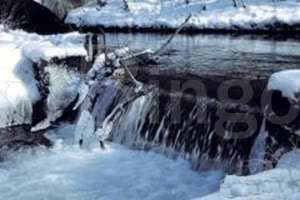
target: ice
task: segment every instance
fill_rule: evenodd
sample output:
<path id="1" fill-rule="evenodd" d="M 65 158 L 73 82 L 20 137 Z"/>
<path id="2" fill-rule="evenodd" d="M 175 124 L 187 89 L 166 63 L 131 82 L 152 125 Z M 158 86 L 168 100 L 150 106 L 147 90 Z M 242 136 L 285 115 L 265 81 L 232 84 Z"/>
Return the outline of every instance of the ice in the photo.
<path id="1" fill-rule="evenodd" d="M 34 81 L 31 67 L 30 63 L 21 62 L 21 53 L 18 49 L 18 47 L 12 44 L 6 44 L 1 41 L 3 39 L 0 34 L 0 53 L 1 57 L 0 70 L 0 128 L 14 125 L 27 124 L 31 123 L 31 118 L 32 110 L 31 103 L 40 98 Z"/>
<path id="2" fill-rule="evenodd" d="M 50 81 L 49 90 L 49 95 L 47 99 L 47 105 L 48 117 L 51 122 L 53 122 L 60 117 L 61 117 L 65 109 L 77 98 L 78 94 L 78 88 L 80 88 L 83 83 L 80 74 L 77 72 L 66 69 L 64 66 L 59 66 L 53 65 L 55 66 L 48 66 L 45 70 L 49 72 Z"/>
<path id="3" fill-rule="evenodd" d="M 49 128 L 51 125 L 53 123 L 63 115 L 65 110 L 71 103 L 75 102 L 76 98 L 79 96 L 78 103 L 77 101 L 78 106 L 76 105 L 77 108 L 84 99 L 82 100 L 83 96 L 85 95 L 86 91 L 81 91 L 80 88 L 83 88 L 85 84 L 82 80 L 79 72 L 71 71 L 73 70 L 68 70 L 65 66 L 59 65 L 48 65 L 45 70 L 49 75 L 49 94 L 46 101 L 47 103 L 47 108 L 46 110 L 47 114 L 46 118 L 31 129 L 32 132 L 35 132 Z"/>
<path id="4" fill-rule="evenodd" d="M 187 26 L 199 29 L 223 29 L 232 30 L 241 29 L 245 30 L 266 29 L 274 24 L 279 23 L 291 25 L 299 23 L 300 19 L 300 11 L 299 13 L 300 3 L 294 0 L 278 1 L 274 3 L 270 0 L 258 0 L 246 1 L 247 8 L 234 8 L 232 0 L 215 0 L 205 1 L 191 0 L 189 5 L 186 5 L 184 0 L 168 0 L 164 1 L 158 0 L 144 0 L 128 1 L 130 12 L 124 10 L 122 0 L 110 0 L 106 6 L 100 9 L 96 6 L 83 7 L 71 11 L 66 18 L 66 22 L 80 26 L 86 25 L 90 26 L 101 25 L 105 27 L 129 27 L 156 28 L 160 29 L 167 28 L 177 28 L 190 15 L 194 15 Z M 207 9 L 203 10 L 205 4 Z"/>
<path id="5" fill-rule="evenodd" d="M 284 96 L 292 100 L 299 101 L 300 95 L 300 70 L 287 70 L 279 72 L 273 74 L 270 78 L 268 84 L 268 90 L 276 90 L 281 92 L 283 96 Z"/>

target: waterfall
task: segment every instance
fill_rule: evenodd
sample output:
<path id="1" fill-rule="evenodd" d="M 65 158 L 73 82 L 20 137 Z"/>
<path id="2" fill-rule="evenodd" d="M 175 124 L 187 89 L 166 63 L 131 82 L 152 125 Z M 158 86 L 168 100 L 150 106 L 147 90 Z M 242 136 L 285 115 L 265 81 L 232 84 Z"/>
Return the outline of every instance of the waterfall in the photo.
<path id="1" fill-rule="evenodd" d="M 106 84 L 97 82 L 89 95 L 95 97 L 91 112 L 96 120 L 97 136 L 101 138 L 122 144 L 134 149 L 146 150 L 150 150 L 166 154 L 171 157 L 182 157 L 190 161 L 194 169 L 217 168 L 226 168 L 229 172 L 248 173 L 248 162 L 252 148 L 256 140 L 262 129 L 262 116 L 258 110 L 249 106 L 236 104 L 219 102 L 212 98 L 204 97 L 199 98 L 185 94 L 181 94 L 165 91 L 149 86 L 149 92 L 144 95 L 137 95 L 134 91 L 134 87 L 122 86 L 122 84 L 111 84 L 115 81 L 110 81 L 108 85 L 106 80 Z M 254 116 L 258 124 L 253 129 L 247 138 L 235 138 L 234 134 L 243 129 L 243 126 L 235 122 L 233 118 L 228 120 L 227 128 L 222 133 L 218 132 L 217 124 L 220 117 L 218 111 L 229 110 L 245 114 L 244 119 L 248 116 Z"/>

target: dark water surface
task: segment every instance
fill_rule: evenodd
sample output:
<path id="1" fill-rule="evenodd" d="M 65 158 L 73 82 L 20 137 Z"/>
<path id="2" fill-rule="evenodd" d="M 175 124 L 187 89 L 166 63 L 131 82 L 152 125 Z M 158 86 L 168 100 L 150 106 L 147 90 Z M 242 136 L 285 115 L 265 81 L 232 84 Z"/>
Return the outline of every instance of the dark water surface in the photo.
<path id="1" fill-rule="evenodd" d="M 261 35 L 257 36 L 253 35 L 236 36 L 228 35 L 177 35 L 169 46 L 163 55 L 161 61 L 160 69 L 175 70 L 181 72 L 189 72 L 195 74 L 201 74 L 224 75 L 232 76 L 240 78 L 248 77 L 253 78 L 268 78 L 272 73 L 286 69 L 295 69 L 300 68 L 300 40 L 291 38 L 277 39 Z M 171 35 L 149 34 L 108 34 L 107 38 L 109 45 L 118 46 L 125 45 L 137 50 L 141 50 L 148 48 L 155 50 L 159 48 Z"/>

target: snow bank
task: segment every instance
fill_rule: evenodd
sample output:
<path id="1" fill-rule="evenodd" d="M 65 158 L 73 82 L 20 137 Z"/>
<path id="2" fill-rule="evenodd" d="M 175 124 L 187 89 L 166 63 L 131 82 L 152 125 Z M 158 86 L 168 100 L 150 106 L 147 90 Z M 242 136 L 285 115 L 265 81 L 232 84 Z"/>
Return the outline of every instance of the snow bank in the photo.
<path id="1" fill-rule="evenodd" d="M 22 31 L 4 31 L 3 27 L 0 27 L 0 53 L 1 57 L 0 66 L 0 128 L 11 126 L 31 123 L 32 109 L 32 104 L 40 100 L 40 96 L 38 86 L 38 82 L 35 78 L 33 66 L 33 62 L 39 62 L 41 59 L 48 60 L 54 57 L 62 58 L 70 55 L 81 56 L 86 56 L 87 54 L 83 46 L 84 36 L 77 33 L 73 33 L 62 35 L 42 36 L 35 34 L 29 34 Z"/>
<path id="2" fill-rule="evenodd" d="M 16 50 L 21 52 L 21 57 L 25 57 L 29 59 L 34 62 L 39 62 L 37 61 L 43 60 L 47 61 L 54 57 L 60 58 L 64 58 L 70 56 L 87 56 L 87 53 L 84 47 L 85 35 L 76 32 L 64 34 L 51 35 L 47 36 L 43 36 L 36 34 L 32 34 L 21 31 L 13 31 L 5 32 L 1 26 L 0 29 L 0 38 L 1 44 L 4 48 L 9 45 L 14 46 Z M 12 58 L 7 57 L 8 60 Z"/>
<path id="3" fill-rule="evenodd" d="M 63 47 L 61 46 L 56 46 L 52 44 L 54 43 L 48 42 L 41 43 L 39 42 L 31 42 L 33 43 L 27 45 L 24 49 L 24 54 L 29 57 L 32 61 L 37 62 L 41 60 L 50 61 L 51 58 L 65 58 L 69 56 L 86 56 L 86 52 L 85 49 L 77 46 L 72 47 L 72 46 Z"/>
<path id="4" fill-rule="evenodd" d="M 300 70 L 286 70 L 284 71 L 278 72 L 273 74 L 270 78 L 268 84 L 268 90 L 276 90 L 281 92 L 283 96 L 296 101 L 299 101 L 300 95 Z"/>
<path id="5" fill-rule="evenodd" d="M 206 197 L 197 199 L 198 200 L 221 200 L 219 199 L 250 200 L 256 199 L 259 200 L 268 200 L 281 199 L 296 200 L 300 199 L 300 150 L 296 150 L 283 156 L 276 168 L 271 170 L 247 177 L 227 176 L 224 181 L 219 192 Z"/>
<path id="6" fill-rule="evenodd" d="M 51 36 L 52 37 L 41 38 L 41 40 L 36 41 L 32 41 L 24 46 L 23 49 L 23 54 L 28 58 L 34 62 L 38 62 L 42 60 L 46 61 L 50 61 L 53 58 L 61 58 L 59 59 L 65 58 L 69 56 L 73 56 L 86 57 L 87 53 L 83 45 L 84 41 L 84 36 L 77 33 L 68 33 L 70 34 Z"/>
<path id="7" fill-rule="evenodd" d="M 235 30 L 239 29 L 246 30 L 268 30 L 279 25 L 296 25 L 300 23 L 300 3 L 295 0 L 279 1 L 274 3 L 270 0 L 258 0 L 246 1 L 247 8 L 234 8 L 231 0 L 207 0 L 201 1 L 195 0 L 191 0 L 189 5 L 185 4 L 185 0 L 142 0 L 128 1 L 130 12 L 124 11 L 124 5 L 122 0 L 109 0 L 107 6 L 100 8 L 96 6 L 82 7 L 74 10 L 69 13 L 66 19 L 66 23 L 74 24 L 78 26 L 97 26 L 127 28 L 150 28 L 159 29 L 170 28 L 172 29 L 178 27 L 190 15 L 194 15 L 186 26 L 194 29 Z M 206 10 L 203 9 L 206 5 Z"/>

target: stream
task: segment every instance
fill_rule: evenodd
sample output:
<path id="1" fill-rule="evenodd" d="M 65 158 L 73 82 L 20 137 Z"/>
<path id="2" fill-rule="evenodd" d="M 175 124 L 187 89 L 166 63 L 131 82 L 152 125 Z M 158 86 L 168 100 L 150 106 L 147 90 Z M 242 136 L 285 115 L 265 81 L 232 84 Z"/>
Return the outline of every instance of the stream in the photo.
<path id="1" fill-rule="evenodd" d="M 90 149 L 80 149 L 74 141 L 73 133 L 75 128 L 74 124 L 60 124 L 60 127 L 47 132 L 47 136 L 53 141 L 54 145 L 49 149 L 39 147 L 32 149 L 20 149 L 16 151 L 7 153 L 3 162 L 0 163 L 0 199 L 6 200 L 27 199 L 64 200 L 62 199 L 87 200 L 192 200 L 218 191 L 225 176 L 225 170 L 212 168 L 200 170 L 193 170 L 188 159 L 180 156 L 172 158 L 148 147 L 138 151 L 135 145 L 145 142 L 140 140 L 139 136 L 147 134 L 141 132 L 147 130 L 160 134 L 161 125 L 146 128 L 148 124 L 141 119 L 152 108 L 147 101 L 153 97 L 146 96 L 136 100 L 119 116 L 115 119 L 111 142 L 107 142 L 105 150 L 100 149 L 98 145 L 94 143 Z M 160 60 L 159 70 L 175 73 L 188 73 L 196 75 L 220 75 L 232 78 L 246 78 L 267 80 L 272 73 L 285 69 L 297 69 L 300 65 L 300 41 L 293 39 L 272 38 L 265 36 L 199 35 L 178 35 L 168 47 Z M 107 34 L 107 45 L 117 47 L 126 45 L 136 50 L 142 50 L 146 48 L 158 49 L 169 36 L 156 34 Z M 105 91 L 106 101 L 117 101 L 111 90 Z M 103 104 L 100 99 L 96 105 L 96 114 L 110 105 Z M 154 144 L 162 146 L 164 152 L 168 147 L 169 140 Z M 180 134 L 188 134 L 186 128 L 182 128 Z M 187 125 L 189 119 L 181 124 Z M 201 148 L 196 145 L 189 148 Z M 145 140 L 151 142 L 145 135 Z M 133 142 L 136 148 L 131 148 Z M 173 148 L 177 150 L 177 143 Z M 196 131 L 198 127 L 193 127 Z"/>

